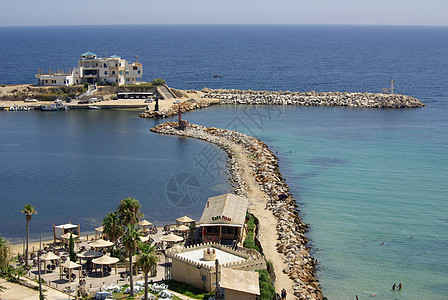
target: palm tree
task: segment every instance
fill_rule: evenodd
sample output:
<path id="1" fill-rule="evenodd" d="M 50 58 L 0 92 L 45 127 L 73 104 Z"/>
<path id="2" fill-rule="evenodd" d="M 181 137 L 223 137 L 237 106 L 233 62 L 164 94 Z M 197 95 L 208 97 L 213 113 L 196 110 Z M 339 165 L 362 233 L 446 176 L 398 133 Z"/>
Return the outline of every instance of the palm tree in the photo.
<path id="1" fill-rule="evenodd" d="M 124 226 L 132 225 L 136 225 L 137 224 L 139 220 L 143 215 L 140 211 L 141 205 L 137 199 L 133 198 L 127 198 L 122 200 L 118 208 L 117 209 L 118 215 Z"/>
<path id="2" fill-rule="evenodd" d="M 29 222 L 31 219 L 33 214 L 37 214 L 37 212 L 34 207 L 30 204 L 28 204 L 23 207 L 25 208 L 20 211 L 25 214 L 26 218 L 26 253 L 25 251 L 26 257 L 25 262 L 25 266 L 28 266 L 28 251 L 29 233 Z"/>
<path id="3" fill-rule="evenodd" d="M 103 220 L 102 224 L 103 228 L 103 232 L 109 240 L 115 244 L 123 234 L 124 232 L 124 228 L 121 223 L 120 221 L 118 212 L 111 212 L 107 214 L 107 215 Z M 113 247 L 112 245 L 111 254 L 113 253 Z"/>
<path id="4" fill-rule="evenodd" d="M 130 280 L 130 284 L 131 292 L 130 297 L 134 297 L 133 275 L 132 261 L 132 257 L 133 255 L 136 251 L 138 247 L 138 243 L 140 242 L 139 237 L 142 235 L 136 230 L 134 225 L 128 225 L 126 229 L 126 232 L 122 239 L 125 249 L 129 256 L 129 260 Z"/>
<path id="5" fill-rule="evenodd" d="M 142 269 L 145 275 L 145 294 L 144 300 L 148 300 L 148 273 L 156 268 L 158 259 L 156 255 L 154 254 L 155 250 L 155 245 L 145 244 L 147 243 L 141 243 L 139 246 L 140 253 L 137 257 L 137 261 L 136 262 Z"/>
<path id="6" fill-rule="evenodd" d="M 2 269 L 7 266 L 8 266 L 10 258 L 9 256 L 11 251 L 10 246 L 8 242 L 4 236 L 0 237 L 0 269 Z"/>

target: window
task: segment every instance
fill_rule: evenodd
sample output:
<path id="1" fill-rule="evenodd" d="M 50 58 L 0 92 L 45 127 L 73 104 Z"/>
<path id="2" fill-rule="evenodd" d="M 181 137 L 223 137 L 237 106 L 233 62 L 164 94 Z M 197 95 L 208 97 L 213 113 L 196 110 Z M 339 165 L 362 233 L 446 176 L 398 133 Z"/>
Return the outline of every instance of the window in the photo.
<path id="1" fill-rule="evenodd" d="M 104 64 L 104 68 L 107 68 L 107 66 L 105 62 Z"/>
<path id="2" fill-rule="evenodd" d="M 133 66 L 133 70 L 137 70 L 138 69 L 137 66 Z"/>
<path id="3" fill-rule="evenodd" d="M 108 75 L 108 71 L 105 71 L 104 74 L 107 75 Z"/>
<path id="4" fill-rule="evenodd" d="M 202 274 L 202 281 L 204 281 L 205 283 L 206 279 L 206 275 L 204 274 Z"/>
<path id="5" fill-rule="evenodd" d="M 115 75 L 115 71 L 112 71 L 112 75 Z"/>
<path id="6" fill-rule="evenodd" d="M 137 73 L 140 74 L 141 74 L 141 71 L 139 69 Z"/>

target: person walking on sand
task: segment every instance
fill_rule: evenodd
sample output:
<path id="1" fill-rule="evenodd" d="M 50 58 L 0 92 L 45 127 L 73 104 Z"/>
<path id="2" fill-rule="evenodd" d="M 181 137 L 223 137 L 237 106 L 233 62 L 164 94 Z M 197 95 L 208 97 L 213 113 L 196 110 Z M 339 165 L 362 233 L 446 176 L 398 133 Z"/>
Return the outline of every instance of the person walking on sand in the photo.
<path id="1" fill-rule="evenodd" d="M 286 300 L 287 293 L 285 288 L 283 288 L 281 292 L 281 298 L 282 300 Z"/>

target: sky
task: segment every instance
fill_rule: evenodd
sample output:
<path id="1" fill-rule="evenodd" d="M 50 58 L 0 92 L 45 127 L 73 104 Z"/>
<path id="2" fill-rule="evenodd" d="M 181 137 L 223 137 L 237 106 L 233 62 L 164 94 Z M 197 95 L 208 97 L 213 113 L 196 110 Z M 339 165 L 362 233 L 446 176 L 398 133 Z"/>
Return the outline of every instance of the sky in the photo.
<path id="1" fill-rule="evenodd" d="M 380 25 L 448 25 L 448 0 L 219 0 L 163 0 L 159 1 L 145 0 L 120 1 L 116 0 L 71 1 L 63 0 L 0 0 L 0 26 L 80 25 L 144 24 L 347 24 Z"/>

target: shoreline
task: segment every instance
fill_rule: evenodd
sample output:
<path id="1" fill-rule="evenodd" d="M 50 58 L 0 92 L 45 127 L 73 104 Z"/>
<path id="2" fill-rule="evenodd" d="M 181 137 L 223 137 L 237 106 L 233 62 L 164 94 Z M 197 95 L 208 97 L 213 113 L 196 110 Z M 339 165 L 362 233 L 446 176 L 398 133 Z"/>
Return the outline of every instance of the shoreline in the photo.
<path id="1" fill-rule="evenodd" d="M 286 287 L 288 294 L 293 295 L 300 299 L 323 299 L 322 293 L 315 274 L 316 266 L 315 261 L 311 255 L 307 237 L 305 236 L 308 226 L 302 222 L 296 209 L 296 201 L 289 192 L 289 188 L 280 173 L 277 159 L 267 145 L 256 138 L 234 131 L 191 124 L 184 130 L 177 130 L 178 122 L 167 122 L 151 128 L 151 132 L 201 139 L 215 144 L 227 153 L 232 186 L 233 184 L 235 194 L 247 197 L 249 201 L 249 210 L 259 221 L 259 230 L 257 236 L 267 260 L 273 262 L 276 279 L 275 285 L 276 291 Z M 275 235 L 276 241 L 272 240 Z"/>

